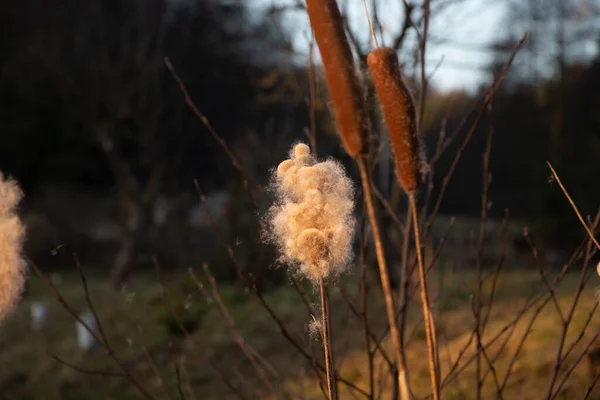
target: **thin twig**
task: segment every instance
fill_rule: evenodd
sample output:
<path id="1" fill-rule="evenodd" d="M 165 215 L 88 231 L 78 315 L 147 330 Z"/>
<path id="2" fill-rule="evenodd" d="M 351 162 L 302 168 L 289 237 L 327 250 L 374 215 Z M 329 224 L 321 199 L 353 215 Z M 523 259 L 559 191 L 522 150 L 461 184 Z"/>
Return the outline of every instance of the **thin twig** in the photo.
<path id="1" fill-rule="evenodd" d="M 53 293 L 57 300 L 70 315 L 80 324 L 84 327 L 89 334 L 93 337 L 95 341 L 103 347 L 107 355 L 112 359 L 122 372 L 122 377 L 131 383 L 146 400 L 154 400 L 154 397 L 146 390 L 142 386 L 130 373 L 123 364 L 106 341 L 104 340 L 80 318 L 75 309 L 66 301 L 57 288 L 41 271 L 31 259 L 27 258 L 28 263 L 43 280 Z M 82 281 L 85 282 L 84 288 L 86 299 L 89 299 L 89 293 L 83 272 L 79 269 Z M 98 325 L 100 332 L 104 332 L 100 328 L 101 324 L 96 315 L 93 307 L 89 307 L 92 309 Z"/>
<path id="2" fill-rule="evenodd" d="M 156 258 L 153 259 L 156 275 L 161 289 L 161 293 L 164 300 L 179 329 L 192 344 L 198 349 L 203 349 L 203 347 L 184 325 L 176 312 L 166 291 L 165 286 L 160 273 L 160 266 Z M 213 360 L 209 358 L 209 363 L 214 370 L 219 374 L 226 386 L 242 400 L 248 400 L 246 396 L 237 388 L 232 384 L 227 373 L 224 372 Z"/>
<path id="3" fill-rule="evenodd" d="M 486 142 L 486 148 L 483 159 L 482 189 L 479 234 L 476 253 L 477 285 L 476 302 L 474 310 L 476 334 L 476 350 L 477 352 L 475 378 L 476 382 L 476 399 L 481 400 L 483 382 L 481 370 L 481 355 L 483 354 L 489 363 L 487 356 L 481 346 L 482 340 L 482 325 L 481 312 L 483 308 L 483 279 L 482 275 L 484 251 L 485 247 L 486 235 L 489 187 L 491 182 L 490 164 L 492 144 L 494 133 L 491 116 L 491 103 L 488 107 L 488 118 L 489 124 Z M 493 371 L 494 380 L 497 384 L 497 377 L 495 371 Z M 493 370 L 491 363 L 489 367 Z M 498 393 L 501 393 L 498 386 Z"/>
<path id="4" fill-rule="evenodd" d="M 557 298 L 556 297 L 556 292 L 555 288 L 551 287 L 550 283 L 546 277 L 546 273 L 542 266 L 541 262 L 539 258 L 539 254 L 538 250 L 534 245 L 530 236 L 526 228 L 524 231 L 524 237 L 525 237 L 533 257 L 536 266 L 541 279 L 546 289 L 550 295 L 553 303 L 562 325 L 564 325 L 566 321 Z"/>
<path id="5" fill-rule="evenodd" d="M 158 381 L 159 385 L 163 392 L 166 398 L 170 400 L 172 399 L 166 388 L 164 384 L 164 380 L 162 375 L 158 369 L 154 360 L 154 359 L 148 350 L 147 346 L 145 344 L 143 329 L 141 326 L 138 326 L 138 333 L 140 338 L 142 350 L 155 376 Z"/>
<path id="6" fill-rule="evenodd" d="M 593 252 L 591 246 L 588 245 L 584 267 L 582 271 L 576 292 L 576 295 L 571 306 L 571 310 L 574 310 L 575 309 L 581 294 L 583 290 L 583 286 L 587 283 L 590 277 L 594 274 L 593 269 L 587 277 L 584 277 L 587 268 L 592 257 L 595 252 Z M 578 336 L 571 344 L 562 357 L 563 361 L 568 357 L 575 347 L 582 339 L 586 330 L 590 323 L 593 316 L 599 305 L 598 301 L 594 303 L 592 310 L 588 314 L 588 316 Z M 592 231 L 596 231 L 598 226 L 600 223 L 600 210 L 592 224 Z M 591 245 L 591 239 L 588 243 Z M 572 315 L 570 310 L 569 315 Z"/>
<path id="7" fill-rule="evenodd" d="M 424 13 L 423 19 L 424 21 L 423 33 L 420 42 L 421 64 L 421 86 L 418 107 L 418 126 L 420 130 L 423 122 L 425 107 L 425 103 L 428 81 L 425 69 L 426 69 L 426 49 L 428 34 L 430 11 L 430 0 L 425 0 L 423 5 Z"/>
<path id="8" fill-rule="evenodd" d="M 317 157 L 317 142 L 316 137 L 317 133 L 316 124 L 316 112 L 317 90 L 316 76 L 314 62 L 314 33 L 311 29 L 312 36 L 309 45 L 309 66 L 308 70 L 309 88 L 309 107 L 310 129 L 310 133 L 309 137 L 311 150 L 315 157 Z"/>
<path id="9" fill-rule="evenodd" d="M 600 373 L 597 373 L 595 377 L 591 384 L 589 386 L 586 392 L 585 396 L 583 400 L 588 400 L 590 397 L 594 388 L 600 379 Z"/>
<path id="10" fill-rule="evenodd" d="M 303 357 L 312 362 L 316 371 L 316 375 L 319 376 L 319 371 L 325 372 L 325 367 L 316 361 L 313 356 L 306 351 L 291 334 L 279 316 L 274 311 L 271 306 L 267 303 L 255 282 L 253 283 L 254 291 L 259 301 L 270 316 L 278 326 L 281 333 L 289 342 Z M 370 397 L 366 391 L 355 384 L 339 375 L 335 371 L 335 379 L 352 389 L 366 397 Z"/>
<path id="11" fill-rule="evenodd" d="M 300 296 L 302 301 L 304 305 L 307 310 L 309 317 L 310 315 L 314 315 L 316 314 L 310 301 L 306 293 L 296 278 L 292 276 L 290 276 L 290 280 L 294 286 L 296 290 Z"/>
<path id="12" fill-rule="evenodd" d="M 183 392 L 182 386 L 181 375 L 178 363 L 174 361 L 175 372 L 176 374 L 177 388 L 180 400 L 185 400 L 185 396 Z"/>
<path id="13" fill-rule="evenodd" d="M 529 299 L 526 303 L 515 315 L 511 322 L 505 325 L 483 345 L 484 350 L 496 342 L 508 331 L 511 336 L 514 331 L 517 323 L 525 316 L 528 311 L 535 307 L 532 318 L 529 322 L 524 335 L 521 339 L 513 356 L 508 365 L 506 374 L 501 385 L 503 389 L 506 385 L 512 369 L 526 337 L 528 336 L 531 326 L 539 314 L 547 305 L 551 300 L 551 294 L 544 295 L 538 294 Z M 461 361 L 475 336 L 475 332 L 473 331 L 468 341 L 461 349 L 457 358 L 442 381 L 441 387 L 444 388 L 455 380 L 474 360 L 476 356 L 472 355 L 461 365 Z M 590 239 L 587 237 L 575 250 L 570 258 L 553 282 L 553 289 L 558 286 L 575 261 L 577 261 L 582 249 Z M 506 346 L 501 345 L 501 350 Z"/>
<path id="14" fill-rule="evenodd" d="M 62 359 L 55 355 L 49 356 L 55 361 L 76 371 L 82 373 L 92 375 L 97 375 L 106 377 L 121 378 L 125 378 L 124 374 L 118 373 L 114 373 L 106 371 L 98 370 L 93 370 L 80 367 L 70 363 Z"/>
<path id="15" fill-rule="evenodd" d="M 488 370 L 492 375 L 493 379 L 496 389 L 497 399 L 499 400 L 503 398 L 502 391 L 499 381 L 494 363 L 489 357 L 486 351 L 482 348 L 480 339 L 478 338 L 476 345 L 477 346 L 476 355 L 478 360 L 482 355 L 488 366 Z M 484 380 L 482 377 L 480 370 L 481 367 L 477 367 L 478 370 L 476 374 L 476 396 L 479 397 L 481 396 L 481 391 L 483 384 Z M 479 306 L 475 304 L 476 300 L 471 297 L 471 309 L 476 321 L 481 318 L 476 316 L 478 312 L 477 308 Z M 476 337 L 481 335 L 477 333 L 478 330 L 476 326 Z"/>
<path id="16" fill-rule="evenodd" d="M 84 291 L 84 295 L 86 303 L 90 309 L 95 320 L 96 321 L 102 342 L 106 347 L 110 347 L 109 343 L 102 324 L 99 318 L 96 310 L 89 293 L 89 289 L 87 283 L 87 279 L 83 271 L 82 266 L 76 254 L 74 254 L 73 259 L 77 269 Z"/>
<path id="17" fill-rule="evenodd" d="M 564 348 L 567 334 L 574 315 L 574 313 L 584 288 L 586 281 L 586 271 L 591 259 L 593 253 L 591 245 L 588 245 L 586 252 L 583 268 L 582 268 L 572 304 L 566 317 L 562 319 L 562 331 L 558 346 L 553 370 L 548 387 L 546 398 L 552 398 L 552 392 L 556 384 L 559 372 L 566 357 L 562 355 Z M 585 223 L 586 228 L 592 235 L 588 236 L 592 240 L 594 240 L 593 232 L 597 225 L 594 225 L 591 230 Z M 599 219 L 598 218 L 599 212 L 594 223 L 597 224 Z M 559 386 L 557 393 L 560 388 Z"/>
<path id="18" fill-rule="evenodd" d="M 199 183 L 196 179 L 194 182 L 201 202 L 204 208 L 212 228 L 227 249 L 228 254 L 236 269 L 238 277 L 240 281 L 250 287 L 255 299 L 262 307 L 267 309 L 268 313 L 273 317 L 277 315 L 275 313 L 260 295 L 256 283 L 252 277 L 248 277 L 244 275 L 242 266 L 238 259 L 234 247 L 229 244 L 226 239 L 220 228 L 212 216 L 204 196 L 200 187 Z M 309 311 L 312 309 L 299 285 L 294 285 L 299 292 Z M 295 346 L 298 350 L 302 349 L 302 354 L 310 359 L 311 355 L 304 351 L 304 350 L 296 341 Z M 293 340 L 291 336 L 283 335 L 289 340 Z M 316 376 L 320 376 L 317 370 Z M 349 381 L 345 381 L 346 385 Z M 323 367 L 319 366 L 320 368 L 324 369 Z"/>
<path id="19" fill-rule="evenodd" d="M 234 320 L 222 299 L 218 290 L 215 278 L 211 273 L 207 264 L 204 264 L 203 267 L 205 274 L 209 282 L 212 291 L 211 296 L 217 305 L 222 315 L 225 319 L 234 337 L 234 339 L 246 357 L 250 362 L 253 368 L 262 382 L 270 392 L 276 395 L 276 392 L 271 382 L 263 369 L 258 363 L 253 353 L 250 349 L 251 346 L 245 342 Z"/>
<path id="20" fill-rule="evenodd" d="M 526 33 L 518 43 L 496 80 L 492 85 L 483 98 L 479 111 L 476 115 L 474 120 L 454 158 L 440 189 L 439 196 L 429 217 L 426 226 L 426 230 L 424 238 L 426 239 L 430 229 L 439 211 L 446 191 L 457 167 L 462 155 L 474 134 L 489 106 L 493 100 L 497 91 L 504 79 L 518 52 L 524 45 L 530 36 Z M 448 146 L 444 146 L 442 150 Z"/>
<path id="21" fill-rule="evenodd" d="M 552 395 L 548 397 L 549 400 L 553 400 L 559 395 L 562 388 L 568 379 L 575 369 L 579 364 L 581 360 L 587 353 L 593 344 L 597 341 L 600 336 L 600 328 L 593 336 L 582 351 L 572 364 L 566 370 L 562 379 L 557 386 L 556 390 Z"/>
<path id="22" fill-rule="evenodd" d="M 510 214 L 507 208 L 505 211 L 505 216 L 503 220 L 503 230 L 502 237 L 501 254 L 500 259 L 496 265 L 493 272 L 492 284 L 488 300 L 488 304 L 486 312 L 483 318 L 481 332 L 484 333 L 490 318 L 493 306 L 495 302 L 495 298 L 497 289 L 497 284 L 501 269 L 503 268 L 505 259 L 507 243 L 508 243 L 508 226 Z"/>
<path id="23" fill-rule="evenodd" d="M 373 351 L 368 352 L 373 353 L 378 350 L 383 358 L 388 364 L 391 367 L 393 363 L 381 345 L 380 341 L 377 340 L 377 337 L 368 326 L 367 323 L 366 332 L 367 337 L 368 335 L 369 341 L 372 340 L 376 343 Z M 352 312 L 359 320 L 363 320 L 363 315 L 358 309 L 350 297 L 350 296 L 346 289 L 339 283 L 335 283 L 335 285 L 338 289 L 347 303 L 349 307 Z"/>
<path id="24" fill-rule="evenodd" d="M 600 251 L 600 244 L 595 238 L 594 234 L 588 226 L 574 202 L 564 186 L 558 175 L 554 169 L 549 161 L 546 161 L 553 175 L 577 216 L 579 220 L 585 229 L 588 234 L 590 238 Z"/>
<path id="25" fill-rule="evenodd" d="M 207 129 L 210 134 L 217 142 L 225 152 L 232 162 L 233 167 L 249 182 L 257 189 L 266 200 L 268 200 L 268 196 L 265 191 L 247 171 L 243 167 L 241 163 L 222 137 L 217 133 L 210 123 L 208 119 L 197 107 L 191 97 L 185 85 L 177 73 L 169 58 L 165 57 L 164 61 L 167 68 L 178 86 L 184 97 L 185 102 L 195 115 Z"/>

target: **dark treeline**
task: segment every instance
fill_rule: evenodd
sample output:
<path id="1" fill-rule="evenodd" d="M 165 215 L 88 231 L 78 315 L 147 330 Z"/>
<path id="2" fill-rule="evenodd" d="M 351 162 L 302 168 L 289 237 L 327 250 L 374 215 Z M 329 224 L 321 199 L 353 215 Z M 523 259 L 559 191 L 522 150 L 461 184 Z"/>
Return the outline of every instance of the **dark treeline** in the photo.
<path id="1" fill-rule="evenodd" d="M 3 141 L 0 147 L 0 169 L 20 181 L 26 193 L 25 210 L 41 213 L 48 229 L 30 229 L 29 247 L 34 254 L 50 254 L 51 247 L 67 243 L 75 250 L 85 253 L 82 236 L 87 217 L 102 209 L 102 218 L 117 220 L 119 227 L 119 247 L 103 253 L 116 253 L 112 276 L 116 284 L 125 279 L 140 247 L 153 247 L 147 233 L 153 230 L 153 210 L 163 194 L 195 193 L 192 180 L 198 178 L 207 194 L 217 189 L 230 191 L 237 202 L 243 192 L 241 182 L 230 161 L 199 119 L 186 106 L 182 93 L 165 65 L 165 56 L 169 58 L 197 106 L 237 155 L 249 172 L 264 181 L 273 165 L 284 156 L 293 139 L 305 137 L 304 128 L 309 126 L 309 113 L 305 98 L 308 79 L 306 71 L 295 69 L 289 61 L 289 46 L 276 22 L 262 14 L 247 10 L 243 2 L 142 0 L 42 1 L 27 0 L 3 5 L 0 15 L 0 119 Z M 61 196 L 49 196 L 55 186 L 62 188 Z M 332 136 L 329 147 L 338 145 Z M 114 200 L 100 202 L 107 197 Z"/>
<path id="2" fill-rule="evenodd" d="M 493 131 L 490 167 L 492 178 L 490 190 L 490 215 L 501 219 L 508 207 L 513 217 L 527 219 L 530 225 L 555 245 L 563 244 L 570 245 L 579 235 L 581 228 L 559 187 L 553 181 L 546 160 L 552 163 L 582 212 L 593 217 L 600 202 L 600 191 L 595 183 L 600 165 L 600 96 L 600 59 L 591 62 L 566 65 L 562 79 L 551 78 L 534 83 L 509 75 L 507 83 L 496 95 L 489 114 L 482 120 L 462 158 L 444 201 L 443 212 L 476 216 L 480 214 L 483 173 L 483 156 L 490 127 Z M 433 93 L 429 98 L 430 112 L 426 140 L 431 150 L 435 147 L 443 119 L 446 118 L 446 131 L 449 136 L 470 108 L 485 93 L 483 89 L 473 96 L 462 93 Z M 438 189 L 468 129 L 463 129 L 436 166 Z M 470 126 L 472 119 L 467 119 L 466 127 Z"/>
<path id="3" fill-rule="evenodd" d="M 226 138 L 239 134 L 257 120 L 257 90 L 252 82 L 261 74 L 255 60 L 282 53 L 282 43 L 263 21 L 252 21 L 241 6 L 225 6 L 210 0 L 193 2 L 92 0 L 88 2 L 70 1 L 42 2 L 29 0 L 3 5 L 1 27 L 2 75 L 0 116 L 3 128 L 2 168 L 20 179 L 26 188 L 35 189 L 40 183 L 55 180 L 100 187 L 111 186 L 126 169 L 137 178 L 150 178 L 158 166 L 187 181 L 207 170 L 216 181 L 224 180 L 226 171 L 212 168 L 219 152 L 207 135 L 199 133 L 204 128 L 184 107 L 183 98 L 164 65 L 164 57 L 169 56 L 202 111 Z M 120 168 L 110 159 L 127 164 Z M 175 159 L 178 165 L 164 165 Z M 166 186 L 179 183 L 169 179 Z M 263 54 L 254 53 L 263 48 Z"/>
<path id="4" fill-rule="evenodd" d="M 20 180 L 28 196 L 23 208 L 45 213 L 54 229 L 35 251 L 48 252 L 49 244 L 78 243 L 77 234 L 69 235 L 64 219 L 78 219 L 74 205 L 62 205 L 69 211 L 59 212 L 42 197 L 49 186 L 72 187 L 74 193 L 114 199 L 114 218 L 120 226 L 119 245 L 114 249 L 113 280 L 119 285 L 136 261 L 137 249 L 157 241 L 148 240 L 148 232 L 153 230 L 152 210 L 162 194 L 195 193 L 192 180 L 198 178 L 205 192 L 228 190 L 240 215 L 246 211 L 252 223 L 235 222 L 236 237 L 251 237 L 256 242 L 257 225 L 239 177 L 221 148 L 185 104 L 182 94 L 165 65 L 168 56 L 197 105 L 251 173 L 263 183 L 295 139 L 306 139 L 305 130 L 310 127 L 309 86 L 308 69 L 292 61 L 293 55 L 281 29 L 270 16 L 246 9 L 242 4 L 212 0 L 180 1 L 154 0 L 26 0 L 3 4 L 0 16 L 0 120 L 3 141 L 0 147 L 0 169 Z M 513 216 L 528 219 L 555 244 L 566 242 L 579 227 L 557 186 L 548 181 L 547 159 L 557 168 L 583 212 L 592 214 L 600 201 L 600 189 L 594 183 L 600 160 L 600 60 L 564 62 L 560 74 L 532 80 L 517 67 L 497 94 L 490 114 L 480 125 L 465 152 L 440 211 L 460 215 L 479 215 L 481 204 L 482 164 L 489 125 L 493 126 L 491 216 L 503 217 L 505 208 L 510 208 Z M 473 104 L 477 103 L 486 90 L 482 88 L 475 94 L 429 92 L 423 135 L 431 156 L 444 118 L 448 136 Z M 325 101 L 315 102 L 320 155 L 342 156 Z M 435 187 L 439 188 L 465 133 L 464 128 L 437 164 Z M 490 66 L 490 72 L 498 71 L 506 56 Z M 81 215 L 89 213 L 81 201 Z M 249 249 L 248 258 L 257 257 Z M 318 93 L 325 95 L 322 83 Z"/>

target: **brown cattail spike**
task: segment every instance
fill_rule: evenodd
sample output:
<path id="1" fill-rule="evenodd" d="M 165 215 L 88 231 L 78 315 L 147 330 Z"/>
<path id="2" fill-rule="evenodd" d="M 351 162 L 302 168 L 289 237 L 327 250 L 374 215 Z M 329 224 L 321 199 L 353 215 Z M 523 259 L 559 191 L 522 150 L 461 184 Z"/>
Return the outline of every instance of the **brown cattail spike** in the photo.
<path id="1" fill-rule="evenodd" d="M 395 159 L 397 175 L 400 185 L 408 192 L 414 192 L 421 183 L 420 163 L 419 140 L 417 131 L 415 106 L 411 95 L 403 81 L 397 56 L 394 49 L 383 47 L 374 50 L 367 56 L 367 61 L 374 85 L 380 101 Z"/>
<path id="2" fill-rule="evenodd" d="M 354 157 L 368 153 L 368 135 L 366 113 L 361 86 L 355 74 L 354 61 L 345 33 L 341 15 L 335 0 L 307 0 L 307 9 L 310 21 L 322 59 L 325 75 L 333 106 L 337 126 L 347 153 Z"/>

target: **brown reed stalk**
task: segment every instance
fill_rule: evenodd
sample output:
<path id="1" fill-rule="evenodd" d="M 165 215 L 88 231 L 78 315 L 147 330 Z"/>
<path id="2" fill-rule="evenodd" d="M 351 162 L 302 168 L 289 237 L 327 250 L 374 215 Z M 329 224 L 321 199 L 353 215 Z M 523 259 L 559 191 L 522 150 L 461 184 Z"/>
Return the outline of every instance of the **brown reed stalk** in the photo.
<path id="1" fill-rule="evenodd" d="M 432 383 L 433 399 L 438 400 L 440 396 L 439 363 L 438 358 L 437 342 L 434 323 L 429 301 L 428 291 L 421 244 L 419 223 L 418 222 L 418 214 L 415 195 L 412 191 L 409 195 L 409 201 L 413 216 L 413 220 L 415 243 L 415 248 L 417 257 L 420 281 L 420 291 L 423 310 L 428 349 L 428 360 Z"/>
<path id="2" fill-rule="evenodd" d="M 368 153 L 368 145 L 367 120 L 362 89 L 356 75 L 355 66 L 351 50 L 344 29 L 344 25 L 336 0 L 307 0 L 306 5 L 310 21 L 321 56 L 326 80 L 332 103 L 337 126 L 346 152 L 354 158 Z"/>
<path id="3" fill-rule="evenodd" d="M 371 341 L 372 337 L 376 339 L 376 336 L 370 334 L 368 318 L 367 313 L 368 313 L 367 300 L 368 291 L 367 282 L 367 268 L 365 260 L 365 252 L 367 244 L 365 233 L 365 218 L 366 210 L 363 202 L 362 212 L 360 221 L 359 238 L 360 281 L 359 285 L 360 297 L 360 317 L 363 328 L 363 332 L 365 343 L 365 348 L 368 360 L 369 399 L 373 399 L 375 379 L 374 374 L 374 360 L 373 353 L 371 350 Z M 382 350 L 382 354 L 386 357 L 388 356 Z M 375 339 L 374 343 L 378 343 Z"/>
<path id="4" fill-rule="evenodd" d="M 337 395 L 335 388 L 333 374 L 334 367 L 332 365 L 332 354 L 330 334 L 329 323 L 328 300 L 326 284 L 323 278 L 319 278 L 319 285 L 320 293 L 322 334 L 324 353 L 326 372 L 327 391 L 329 400 L 337 399 Z"/>
<path id="5" fill-rule="evenodd" d="M 398 374 L 398 382 L 402 399 L 410 399 L 410 391 L 408 385 L 407 373 L 405 368 L 406 362 L 402 348 L 396 315 L 395 304 L 393 296 L 381 238 L 381 234 L 374 207 L 370 181 L 367 166 L 364 159 L 359 159 L 358 162 L 364 194 L 365 201 L 374 239 L 376 254 L 384 296 L 390 328 L 397 366 Z"/>
<path id="6" fill-rule="evenodd" d="M 439 399 L 439 377 L 435 331 L 429 301 L 425 270 L 423 261 L 415 193 L 421 182 L 420 160 L 415 107 L 411 94 L 403 81 L 396 52 L 390 48 L 383 47 L 376 49 L 369 53 L 367 61 L 375 89 L 379 98 L 396 164 L 396 173 L 399 183 L 409 195 L 414 231 L 415 243 L 420 279 L 420 287 L 428 349 L 429 366 L 431 377 L 434 400 Z"/>

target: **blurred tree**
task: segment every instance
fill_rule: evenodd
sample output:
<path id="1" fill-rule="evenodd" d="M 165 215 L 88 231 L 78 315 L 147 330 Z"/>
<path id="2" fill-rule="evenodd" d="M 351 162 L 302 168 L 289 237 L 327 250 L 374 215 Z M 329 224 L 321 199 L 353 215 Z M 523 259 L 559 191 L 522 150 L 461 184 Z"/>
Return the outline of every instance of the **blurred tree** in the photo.
<path id="1" fill-rule="evenodd" d="M 279 43 L 260 16 L 247 14 L 243 3 L 224 3 L 212 0 L 182 1 L 154 0 L 92 0 L 83 2 L 74 0 L 25 1 L 3 6 L 0 21 L 3 32 L 0 48 L 5 56 L 0 65 L 0 119 L 4 125 L 3 167 L 33 186 L 42 180 L 55 179 L 92 185 L 115 184 L 119 196 L 123 239 L 112 269 L 112 282 L 118 288 L 127 278 L 142 247 L 149 247 L 153 206 L 161 191 L 171 189 L 194 176 L 217 185 L 228 170 L 210 168 L 215 159 L 215 145 L 208 135 L 196 132 L 204 128 L 185 108 L 181 94 L 164 66 L 164 56 L 170 56 L 200 108 L 225 137 L 232 137 L 251 121 L 256 92 L 250 77 L 279 55 Z"/>
<path id="2" fill-rule="evenodd" d="M 589 85 L 598 71 L 593 64 L 593 45 L 598 39 L 598 30 L 592 28 L 600 22 L 600 0 L 530 0 L 526 1 L 511 1 L 505 19 L 506 32 L 493 47 L 509 52 L 526 30 L 531 35 L 526 46 L 519 54 L 505 84 L 498 95 L 494 108 L 494 123 L 499 134 L 496 140 L 496 152 L 510 149 L 515 167 L 518 163 L 523 174 L 515 174 L 513 184 L 519 193 L 525 193 L 531 217 L 545 218 L 539 225 L 539 232 L 555 246 L 570 245 L 575 229 L 579 229 L 569 209 L 564 207 L 564 196 L 556 186 L 548 183 L 549 172 L 545 160 L 550 161 L 570 185 L 573 191 L 586 189 L 586 199 L 579 199 L 583 206 L 589 206 L 596 197 L 596 191 L 590 188 L 585 181 L 589 174 L 582 173 L 583 166 L 593 169 L 596 164 L 596 157 L 588 155 L 586 144 L 594 136 L 585 125 L 589 119 L 581 110 L 592 111 L 586 106 L 595 96 L 583 85 Z M 504 55 L 500 54 L 492 62 L 492 70 L 499 71 Z"/>

